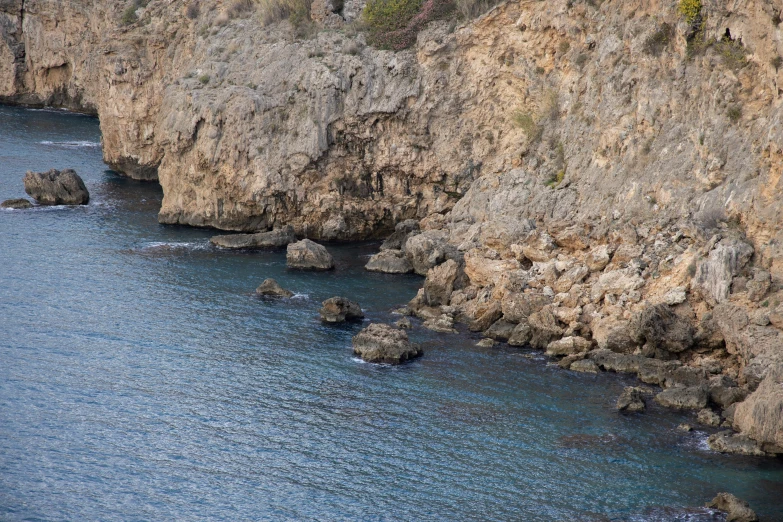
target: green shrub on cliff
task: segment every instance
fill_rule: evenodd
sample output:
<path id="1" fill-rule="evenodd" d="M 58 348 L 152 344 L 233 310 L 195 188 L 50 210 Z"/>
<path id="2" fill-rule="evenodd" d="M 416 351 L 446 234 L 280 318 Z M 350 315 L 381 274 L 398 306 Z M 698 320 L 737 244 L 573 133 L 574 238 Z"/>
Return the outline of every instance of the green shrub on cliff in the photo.
<path id="1" fill-rule="evenodd" d="M 397 50 L 405 49 L 415 42 L 418 32 L 429 22 L 453 12 L 454 3 L 450 0 L 369 0 L 363 11 L 363 20 L 368 30 L 368 39 L 371 44 L 379 48 Z"/>
<path id="2" fill-rule="evenodd" d="M 121 20 L 122 25 L 130 25 L 134 23 L 138 20 L 136 13 L 137 7 L 135 3 L 126 8 L 122 15 Z"/>
<path id="3" fill-rule="evenodd" d="M 688 23 L 692 23 L 696 20 L 700 13 L 702 7 L 701 0 L 680 0 L 679 7 L 679 11 L 685 18 Z"/>
<path id="4" fill-rule="evenodd" d="M 306 0 L 260 0 L 260 9 L 262 24 L 267 25 L 287 19 L 295 26 L 303 24 L 310 20 L 310 1 Z"/>

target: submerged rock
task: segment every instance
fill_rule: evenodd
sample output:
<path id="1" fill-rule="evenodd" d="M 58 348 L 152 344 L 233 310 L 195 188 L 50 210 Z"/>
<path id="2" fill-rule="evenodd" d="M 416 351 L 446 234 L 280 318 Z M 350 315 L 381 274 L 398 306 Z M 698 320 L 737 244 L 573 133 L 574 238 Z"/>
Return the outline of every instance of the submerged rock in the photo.
<path id="1" fill-rule="evenodd" d="M 32 203 L 28 200 L 23 198 L 17 198 L 15 199 L 9 199 L 4 201 L 0 204 L 0 208 L 13 209 L 27 209 L 33 207 Z"/>
<path id="2" fill-rule="evenodd" d="M 280 229 L 252 234 L 233 234 L 212 236 L 209 241 L 220 248 L 233 249 L 280 248 L 294 242 L 296 240 L 293 227 L 289 225 Z"/>
<path id="3" fill-rule="evenodd" d="M 404 253 L 400 250 L 393 250 L 383 250 L 377 254 L 373 255 L 365 266 L 366 270 L 370 271 L 395 274 L 405 274 L 413 272 L 413 268 Z"/>
<path id="4" fill-rule="evenodd" d="M 706 507 L 717 509 L 728 513 L 727 522 L 757 522 L 758 518 L 756 514 L 750 507 L 748 503 L 729 493 L 723 492 L 718 494 L 712 501 L 706 504 Z"/>
<path id="5" fill-rule="evenodd" d="M 479 340 L 476 344 L 477 347 L 488 348 L 494 347 L 497 343 L 496 341 L 490 338 L 486 338 Z"/>
<path id="6" fill-rule="evenodd" d="M 626 387 L 618 398 L 616 405 L 618 411 L 633 412 L 643 412 L 646 408 L 646 403 L 644 397 L 643 390 L 638 387 Z"/>
<path id="7" fill-rule="evenodd" d="M 24 177 L 25 192 L 42 205 L 86 205 L 89 201 L 89 193 L 83 181 L 73 169 L 67 169 L 60 171 L 53 169 L 47 172 L 41 173 L 27 172 Z"/>
<path id="8" fill-rule="evenodd" d="M 294 269 L 315 270 L 330 270 L 334 268 L 334 259 L 324 246 L 307 239 L 304 239 L 298 242 L 289 244 L 287 248 L 287 266 Z"/>
<path id="9" fill-rule="evenodd" d="M 376 363 L 398 364 L 422 355 L 422 351 L 420 347 L 410 342 L 406 333 L 385 324 L 372 323 L 352 338 L 353 352 L 366 361 Z"/>
<path id="10" fill-rule="evenodd" d="M 348 320 L 359 320 L 364 318 L 364 315 L 359 304 L 342 297 L 333 297 L 322 302 L 322 307 L 319 311 L 322 322 L 335 323 L 344 322 Z"/>
<path id="11" fill-rule="evenodd" d="M 292 297 L 294 293 L 281 287 L 274 279 L 268 278 L 263 281 L 257 288 L 255 292 L 258 296 L 271 297 L 280 297 L 287 298 Z"/>

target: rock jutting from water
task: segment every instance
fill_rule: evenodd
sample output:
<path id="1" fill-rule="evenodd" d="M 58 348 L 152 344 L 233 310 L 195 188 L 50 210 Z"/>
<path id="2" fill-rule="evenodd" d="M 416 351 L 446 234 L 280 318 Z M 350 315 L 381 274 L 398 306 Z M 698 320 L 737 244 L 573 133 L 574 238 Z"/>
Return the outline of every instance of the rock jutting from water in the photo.
<path id="1" fill-rule="evenodd" d="M 4 201 L 0 204 L 0 208 L 21 210 L 22 209 L 28 209 L 32 207 L 32 203 L 28 200 L 23 198 L 18 198 L 14 199 L 9 199 Z"/>
<path id="2" fill-rule="evenodd" d="M 342 297 L 333 297 L 322 302 L 322 306 L 319 310 L 321 321 L 329 323 L 341 323 L 346 321 L 359 320 L 364 319 L 364 314 L 359 304 L 355 302 Z"/>
<path id="3" fill-rule="evenodd" d="M 381 323 L 372 323 L 353 337 L 352 342 L 354 353 L 366 361 L 376 363 L 399 364 L 417 357 L 421 356 L 423 352 L 419 346 L 410 342 L 406 332 Z"/>
<path id="4" fill-rule="evenodd" d="M 24 191 L 41 205 L 86 205 L 90 198 L 89 193 L 83 181 L 74 170 L 70 169 L 59 170 L 53 169 L 47 172 L 37 173 L 28 170 L 24 177 Z"/>
<path id="5" fill-rule="evenodd" d="M 756 514 L 750 507 L 748 503 L 729 493 L 723 492 L 717 494 L 715 498 L 710 502 L 706 504 L 706 507 L 714 508 L 727 513 L 727 522 L 758 522 L 758 518 Z"/>
<path id="6" fill-rule="evenodd" d="M 324 246 L 312 241 L 307 238 L 298 242 L 289 244 L 287 247 L 286 259 L 288 268 L 306 270 L 318 270 L 322 271 L 334 269 L 334 261 L 332 256 Z"/>
<path id="7" fill-rule="evenodd" d="M 256 295 L 264 297 L 277 297 L 288 298 L 292 297 L 294 293 L 281 287 L 275 279 L 267 278 L 255 290 Z"/>
<path id="8" fill-rule="evenodd" d="M 210 238 L 210 243 L 221 248 L 230 249 L 250 249 L 273 248 L 281 248 L 296 241 L 293 228 L 289 225 L 279 229 L 251 234 L 239 234 L 217 235 Z"/>

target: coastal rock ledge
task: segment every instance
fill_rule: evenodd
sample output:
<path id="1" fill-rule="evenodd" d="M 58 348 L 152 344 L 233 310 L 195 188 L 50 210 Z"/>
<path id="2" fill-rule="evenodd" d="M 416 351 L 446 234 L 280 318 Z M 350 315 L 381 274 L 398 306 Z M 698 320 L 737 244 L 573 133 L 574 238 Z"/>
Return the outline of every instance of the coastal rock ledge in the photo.
<path id="1" fill-rule="evenodd" d="M 352 343 L 354 353 L 366 361 L 376 363 L 399 364 L 422 355 L 422 349 L 417 345 L 413 344 L 409 341 L 407 333 L 385 324 L 373 323 L 353 337 Z"/>

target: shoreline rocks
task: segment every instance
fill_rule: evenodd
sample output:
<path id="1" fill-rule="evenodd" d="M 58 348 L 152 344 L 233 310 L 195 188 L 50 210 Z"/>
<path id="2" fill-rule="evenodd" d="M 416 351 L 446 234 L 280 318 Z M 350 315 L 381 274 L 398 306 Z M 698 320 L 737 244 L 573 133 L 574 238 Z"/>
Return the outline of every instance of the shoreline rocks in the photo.
<path id="1" fill-rule="evenodd" d="M 28 200 L 24 198 L 7 199 L 0 204 L 0 208 L 9 209 L 15 209 L 19 210 L 32 208 L 32 203 Z"/>
<path id="2" fill-rule="evenodd" d="M 324 301 L 319 311 L 320 317 L 322 322 L 331 323 L 340 323 L 353 320 L 360 320 L 364 318 L 364 314 L 359 304 L 355 302 L 342 297 L 333 297 Z"/>
<path id="3" fill-rule="evenodd" d="M 399 364 L 422 355 L 421 347 L 410 342 L 406 333 L 402 330 L 396 329 L 388 325 L 379 323 L 372 323 L 352 338 L 353 352 L 365 361 L 375 363 Z"/>
<path id="4" fill-rule="evenodd" d="M 29 170 L 23 177 L 25 192 L 41 205 L 87 205 L 90 198 L 89 193 L 83 181 L 74 170 L 70 169 L 59 170 L 53 169 L 47 172 L 35 173 Z"/>
<path id="5" fill-rule="evenodd" d="M 250 234 L 237 234 L 217 235 L 210 238 L 210 243 L 218 247 L 226 249 L 251 249 L 274 248 L 281 248 L 296 241 L 293 227 L 289 225 L 282 228 L 269 231 Z"/>
<path id="6" fill-rule="evenodd" d="M 413 272 L 413 268 L 404 253 L 400 250 L 387 249 L 381 251 L 377 254 L 373 255 L 365 266 L 365 269 L 369 271 L 396 274 L 407 274 Z"/>
<path id="7" fill-rule="evenodd" d="M 294 269 L 323 271 L 332 270 L 334 267 L 334 259 L 324 246 L 308 239 L 305 239 L 288 245 L 286 258 L 288 268 Z"/>
<path id="8" fill-rule="evenodd" d="M 294 293 L 281 287 L 274 279 L 268 278 L 263 281 L 257 288 L 255 291 L 256 295 L 264 297 L 273 297 L 288 298 L 292 297 Z"/>
<path id="9" fill-rule="evenodd" d="M 616 405 L 617 410 L 623 412 L 643 412 L 646 408 L 646 402 L 644 396 L 644 389 L 637 387 L 626 387 L 618 398 Z"/>

